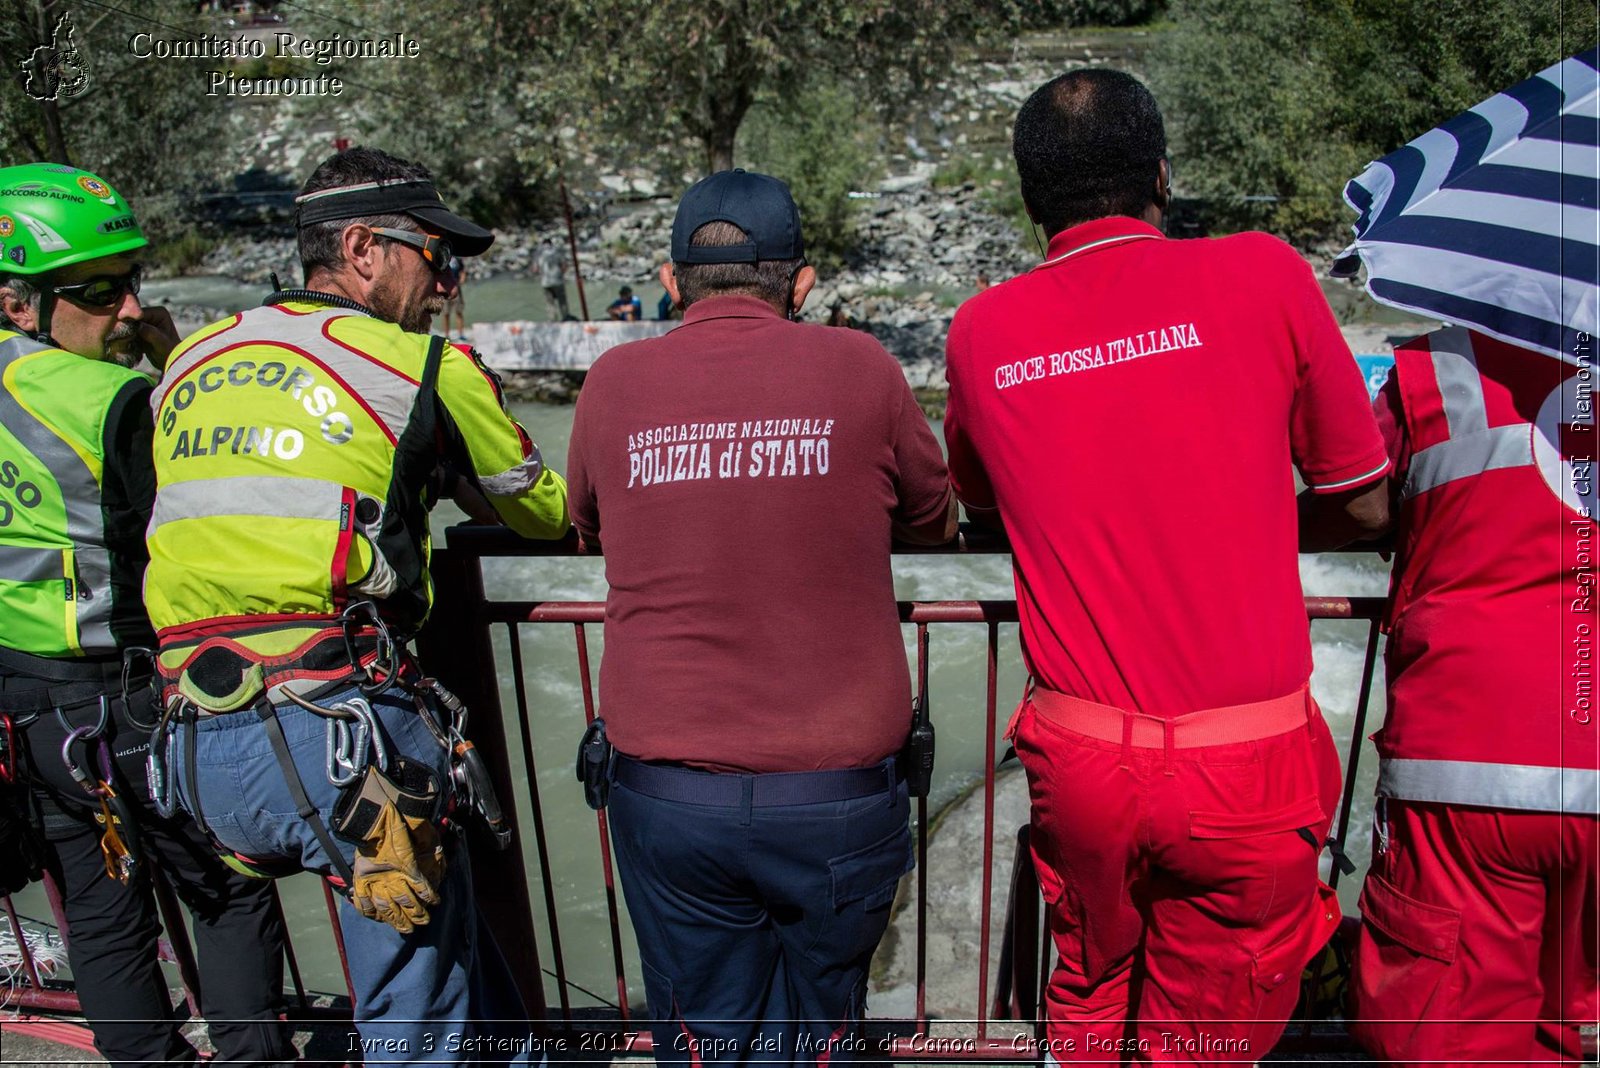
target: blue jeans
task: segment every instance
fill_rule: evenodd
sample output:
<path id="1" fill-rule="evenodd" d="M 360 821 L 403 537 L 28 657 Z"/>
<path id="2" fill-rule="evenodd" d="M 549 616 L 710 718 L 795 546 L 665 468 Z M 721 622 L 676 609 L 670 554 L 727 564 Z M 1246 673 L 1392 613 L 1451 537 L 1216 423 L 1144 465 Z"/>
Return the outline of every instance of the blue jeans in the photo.
<path id="1" fill-rule="evenodd" d="M 364 917 L 345 901 L 340 911 L 359 1034 L 346 1052 L 369 1063 L 462 1063 L 477 1059 L 468 1053 L 485 1034 L 477 1021 L 524 1016 L 499 954 L 475 914 L 467 850 L 449 834 L 447 871 L 439 905 L 429 907 L 430 922 L 405 936 L 381 922 Z M 306 870 L 329 874 L 334 868 L 310 824 L 299 815 L 266 729 L 252 709 L 179 726 L 174 763 L 182 804 L 205 823 L 221 844 L 251 858 L 296 860 Z M 328 780 L 326 765 L 326 719 L 292 704 L 277 706 L 278 719 L 306 794 L 326 824 L 341 790 Z M 370 701 L 383 728 L 388 750 L 424 762 L 447 784 L 450 755 L 424 724 L 409 696 L 389 692 Z M 196 731 L 194 782 L 189 779 L 185 748 L 188 731 Z M 328 706 L 360 694 L 353 689 L 318 701 Z M 334 838 L 347 863 L 354 858 L 354 845 Z M 482 966 L 498 963 L 498 975 L 482 975 Z M 526 1063 L 525 1055 L 510 1063 Z"/>
<path id="2" fill-rule="evenodd" d="M 864 1013 L 868 965 L 886 927 L 898 881 L 913 865 L 906 786 L 849 801 L 767 806 L 697 804 L 657 799 L 615 783 L 608 808 L 619 868 L 642 959 L 656 1060 L 661 1063 L 778 1061 L 806 1063 L 851 1061 L 862 1049 L 854 1027 Z"/>

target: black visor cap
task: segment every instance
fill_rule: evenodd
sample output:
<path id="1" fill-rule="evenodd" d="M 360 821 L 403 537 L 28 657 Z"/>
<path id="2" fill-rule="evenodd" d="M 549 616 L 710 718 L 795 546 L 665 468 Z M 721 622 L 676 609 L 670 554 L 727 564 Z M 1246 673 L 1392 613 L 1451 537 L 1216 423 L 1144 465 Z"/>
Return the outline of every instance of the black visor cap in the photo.
<path id="1" fill-rule="evenodd" d="M 495 237 L 491 232 L 449 211 L 431 182 L 420 181 L 374 182 L 320 191 L 297 198 L 297 226 L 389 214 L 403 214 L 415 219 L 427 231 L 447 238 L 456 253 L 466 256 L 480 255 L 492 245 Z"/>

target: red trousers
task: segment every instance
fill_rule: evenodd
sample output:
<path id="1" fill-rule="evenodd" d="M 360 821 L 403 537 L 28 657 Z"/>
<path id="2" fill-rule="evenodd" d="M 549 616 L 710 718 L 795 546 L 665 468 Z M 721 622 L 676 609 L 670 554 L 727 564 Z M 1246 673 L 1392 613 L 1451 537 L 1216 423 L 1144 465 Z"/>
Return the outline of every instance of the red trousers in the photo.
<path id="1" fill-rule="evenodd" d="M 1030 782 L 1031 843 L 1058 958 L 1047 992 L 1048 1055 L 1056 1061 L 1255 1061 L 1274 1046 L 1297 999 L 1300 972 L 1337 926 L 1340 911 L 1316 872 L 1320 846 L 1339 800 L 1340 762 L 1329 732 L 1314 704 L 1305 699 L 1300 726 L 1262 739 L 1185 748 L 1180 739 L 1141 745 L 1131 728 L 1120 743 L 1073 731 L 1028 700 L 1019 713 L 1013 738 Z"/>
<path id="2" fill-rule="evenodd" d="M 1556 1061 L 1577 1062 L 1582 1056 L 1580 1024 L 1594 1025 L 1600 1015 L 1600 821 L 1595 816 L 1497 810 L 1389 799 L 1382 803 L 1372 865 L 1361 896 L 1362 924 L 1351 991 L 1354 1036 L 1376 1057 L 1392 1064 Z"/>

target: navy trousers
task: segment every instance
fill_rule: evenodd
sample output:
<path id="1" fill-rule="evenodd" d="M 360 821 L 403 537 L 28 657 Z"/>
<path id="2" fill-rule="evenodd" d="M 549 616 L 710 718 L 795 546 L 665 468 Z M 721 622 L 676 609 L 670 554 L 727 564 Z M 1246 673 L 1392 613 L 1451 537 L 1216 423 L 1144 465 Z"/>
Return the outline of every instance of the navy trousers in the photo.
<path id="1" fill-rule="evenodd" d="M 608 808 L 621 879 L 641 952 L 656 1060 L 663 1063 L 838 1062 L 861 1052 L 855 1025 L 863 1016 L 868 966 L 887 925 L 898 881 L 913 865 L 905 783 L 854 800 L 764 807 L 747 801 L 723 805 L 664 800 L 613 784 Z"/>

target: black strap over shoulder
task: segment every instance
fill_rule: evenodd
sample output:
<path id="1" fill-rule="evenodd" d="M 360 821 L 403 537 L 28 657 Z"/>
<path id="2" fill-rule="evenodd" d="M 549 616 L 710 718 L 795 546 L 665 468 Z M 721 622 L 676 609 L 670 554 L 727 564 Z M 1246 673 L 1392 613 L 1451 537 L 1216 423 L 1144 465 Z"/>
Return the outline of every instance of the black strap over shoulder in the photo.
<path id="1" fill-rule="evenodd" d="M 445 347 L 448 343 L 444 336 L 431 334 L 428 352 L 426 356 L 419 383 L 419 399 L 422 404 L 431 404 L 437 392 L 437 383 Z"/>

